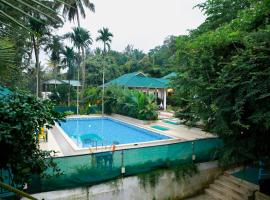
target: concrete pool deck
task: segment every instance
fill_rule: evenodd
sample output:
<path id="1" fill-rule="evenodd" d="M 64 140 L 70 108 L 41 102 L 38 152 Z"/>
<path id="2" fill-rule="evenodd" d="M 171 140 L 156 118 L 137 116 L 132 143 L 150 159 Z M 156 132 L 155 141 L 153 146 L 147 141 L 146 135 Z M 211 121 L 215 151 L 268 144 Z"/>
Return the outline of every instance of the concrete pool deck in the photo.
<path id="1" fill-rule="evenodd" d="M 171 137 L 173 139 L 164 140 L 160 140 L 149 142 L 144 142 L 136 144 L 129 144 L 117 145 L 116 148 L 118 150 L 125 149 L 142 147 L 159 145 L 177 143 L 183 141 L 187 141 L 199 139 L 215 137 L 214 135 L 205 132 L 197 128 L 189 128 L 183 125 L 178 125 L 170 124 L 166 123 L 161 120 L 145 123 L 143 121 L 119 115 L 113 115 L 111 116 L 106 116 L 143 128 L 157 133 Z M 112 146 L 95 147 L 80 149 L 75 149 L 70 143 L 66 137 L 57 126 L 53 126 L 53 128 L 48 131 L 48 142 L 40 142 L 40 148 L 43 150 L 53 150 L 57 152 L 54 156 L 67 156 L 83 154 L 91 153 L 96 152 L 110 151 Z M 101 115 L 73 115 L 68 118 L 78 118 L 78 117 L 82 118 L 101 117 Z M 163 131 L 150 127 L 153 126 L 160 126 L 169 129 Z"/>

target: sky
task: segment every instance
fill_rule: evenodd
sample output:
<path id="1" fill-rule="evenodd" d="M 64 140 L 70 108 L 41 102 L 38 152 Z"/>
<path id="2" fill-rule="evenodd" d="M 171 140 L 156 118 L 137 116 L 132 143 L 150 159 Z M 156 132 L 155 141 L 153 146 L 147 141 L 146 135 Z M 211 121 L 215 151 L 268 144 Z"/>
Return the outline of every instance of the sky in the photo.
<path id="1" fill-rule="evenodd" d="M 123 51 L 128 44 L 130 44 L 146 53 L 151 49 L 158 45 L 161 45 L 166 37 L 172 35 L 179 35 L 188 34 L 188 30 L 197 28 L 206 18 L 198 8 L 194 8 L 194 6 L 205 1 L 206 0 L 90 0 L 95 6 L 96 12 L 94 13 L 87 10 L 86 18 L 81 20 L 81 26 L 87 29 L 90 33 L 94 41 L 98 35 L 97 31 L 103 27 L 108 27 L 114 36 L 112 40 L 111 49 L 119 51 Z M 65 25 L 56 32 L 61 35 L 71 31 L 72 27 L 76 26 L 76 23 L 70 23 L 66 21 Z M 100 42 L 94 42 L 91 48 L 101 47 Z"/>

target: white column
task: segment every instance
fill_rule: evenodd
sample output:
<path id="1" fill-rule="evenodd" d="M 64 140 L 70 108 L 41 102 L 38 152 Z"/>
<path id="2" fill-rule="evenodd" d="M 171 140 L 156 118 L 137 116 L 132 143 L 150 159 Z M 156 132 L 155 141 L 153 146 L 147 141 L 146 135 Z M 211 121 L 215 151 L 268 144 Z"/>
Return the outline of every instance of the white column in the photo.
<path id="1" fill-rule="evenodd" d="M 167 89 L 164 89 L 163 98 L 164 98 L 163 102 L 164 106 L 163 104 L 164 110 L 166 110 L 166 106 L 167 102 L 166 103 L 167 93 Z"/>

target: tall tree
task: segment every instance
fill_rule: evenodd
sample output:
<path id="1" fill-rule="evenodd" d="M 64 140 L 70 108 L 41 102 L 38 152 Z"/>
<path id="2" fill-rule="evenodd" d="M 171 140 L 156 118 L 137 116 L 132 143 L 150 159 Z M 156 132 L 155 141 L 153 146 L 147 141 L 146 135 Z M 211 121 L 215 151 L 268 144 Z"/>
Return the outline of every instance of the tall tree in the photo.
<path id="1" fill-rule="evenodd" d="M 26 1 L 0 1 L 0 32 L 13 40 L 15 44 L 16 52 L 16 65 L 17 69 L 27 71 L 24 69 L 20 69 L 21 65 L 25 63 L 29 66 L 30 61 L 32 57 L 32 50 L 34 48 L 36 64 L 35 62 L 37 84 L 36 85 L 36 90 L 37 96 L 39 93 L 39 87 L 40 83 L 39 78 L 39 54 L 41 43 L 41 39 L 44 33 L 45 27 L 56 27 L 62 23 L 61 19 L 56 15 L 58 15 L 56 11 L 52 9 L 53 1 L 45 1 L 41 2 L 32 0 Z M 29 52 L 26 52 L 26 47 L 29 40 L 31 40 L 32 47 Z M 28 59 L 24 56 L 24 54 L 28 54 Z M 22 42 L 19 45 L 18 41 Z"/>
<path id="2" fill-rule="evenodd" d="M 101 41 L 103 44 L 103 60 L 105 60 L 106 52 L 110 50 L 110 44 L 112 40 L 110 39 L 114 36 L 113 35 L 109 30 L 108 28 L 103 27 L 102 29 L 98 30 L 99 35 L 96 39 L 96 41 Z M 104 85 L 105 71 L 105 67 L 103 63 L 103 67 L 102 74 L 103 74 L 102 79 L 103 84 L 102 87 L 103 88 L 102 93 L 102 115 L 104 115 L 104 89 L 105 91 Z"/>
<path id="3" fill-rule="evenodd" d="M 88 0 L 64 0 L 64 3 L 58 2 L 56 4 L 56 8 L 58 9 L 62 7 L 62 13 L 64 17 L 68 17 L 69 22 L 70 21 L 74 21 L 76 17 L 78 27 L 80 27 L 80 13 L 83 18 L 87 17 L 86 16 L 85 7 L 89 9 L 90 11 L 95 12 L 95 7 L 93 3 L 92 3 Z"/>
<path id="4" fill-rule="evenodd" d="M 34 20 L 30 20 L 30 26 L 32 31 L 31 38 L 34 51 L 35 59 L 36 80 L 36 96 L 39 97 L 40 93 L 40 75 L 39 77 L 40 71 L 40 62 L 39 58 L 40 54 L 40 50 L 42 43 L 42 37 L 46 36 L 44 35 L 49 35 L 50 33 L 47 28 L 45 23 L 43 22 L 38 21 Z"/>
<path id="5" fill-rule="evenodd" d="M 56 78 L 60 71 L 59 64 L 61 59 L 60 58 L 60 53 L 61 53 L 63 49 L 63 45 L 59 36 L 53 36 L 48 42 L 45 47 L 44 49 L 46 52 L 50 52 L 50 60 L 53 66 L 53 70 L 55 78 Z"/>
<path id="6" fill-rule="evenodd" d="M 110 43 L 112 42 L 111 37 L 112 39 L 113 35 L 109 30 L 108 28 L 103 27 L 103 28 L 98 30 L 99 35 L 96 39 L 96 41 L 101 41 L 103 44 L 103 54 L 105 55 L 110 49 Z"/>
<path id="7" fill-rule="evenodd" d="M 73 49 L 73 48 L 68 47 L 66 46 L 61 52 L 63 56 L 62 62 L 64 65 L 64 66 L 68 68 L 67 74 L 67 78 L 69 82 L 69 89 L 68 102 L 68 106 L 70 106 L 71 98 L 71 87 L 70 80 L 75 78 L 75 65 L 76 55 Z"/>
<path id="8" fill-rule="evenodd" d="M 88 46 L 92 44 L 92 39 L 89 32 L 85 29 L 81 27 L 74 27 L 72 32 L 65 34 L 65 37 L 70 39 L 71 41 L 74 45 L 81 53 L 82 63 L 81 67 L 82 75 L 82 90 L 84 90 L 85 82 L 85 48 L 90 47 Z"/>

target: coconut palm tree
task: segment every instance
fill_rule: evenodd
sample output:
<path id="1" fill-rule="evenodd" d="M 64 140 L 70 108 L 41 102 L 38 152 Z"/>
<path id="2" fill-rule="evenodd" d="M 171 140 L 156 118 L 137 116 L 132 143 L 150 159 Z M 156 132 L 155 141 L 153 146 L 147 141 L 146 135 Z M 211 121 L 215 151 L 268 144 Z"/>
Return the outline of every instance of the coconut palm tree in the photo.
<path id="1" fill-rule="evenodd" d="M 59 64 L 61 59 L 60 58 L 60 53 L 61 53 L 63 49 L 63 45 L 59 36 L 53 36 L 48 42 L 44 48 L 45 52 L 50 52 L 50 60 L 52 64 L 55 78 L 56 80 L 56 78 L 59 73 Z"/>
<path id="2" fill-rule="evenodd" d="M 81 52 L 82 63 L 81 67 L 82 75 L 82 90 L 84 90 L 85 82 L 85 48 L 89 47 L 92 43 L 92 39 L 89 32 L 85 29 L 81 27 L 74 27 L 72 32 L 65 34 L 65 38 L 69 38 L 74 45 L 79 51 L 80 54 Z"/>
<path id="3" fill-rule="evenodd" d="M 103 44 L 103 60 L 105 59 L 106 53 L 107 52 L 110 50 L 110 44 L 112 40 L 110 39 L 114 36 L 113 35 L 109 30 L 108 28 L 103 27 L 102 29 L 98 30 L 99 35 L 96 39 L 96 41 L 101 41 Z M 102 76 L 102 94 L 102 117 L 104 114 L 104 83 L 105 71 L 105 67 L 103 63 Z"/>
<path id="4" fill-rule="evenodd" d="M 78 27 L 80 27 L 80 22 L 79 13 L 84 19 L 86 16 L 85 7 L 89 9 L 90 11 L 95 12 L 95 7 L 93 3 L 92 3 L 88 0 L 63 0 L 62 2 L 58 1 L 57 3 L 56 1 L 56 9 L 62 8 L 62 13 L 65 18 L 67 17 L 69 21 L 74 21 L 76 17 Z"/>
<path id="5" fill-rule="evenodd" d="M 61 63 L 65 65 L 63 66 L 68 68 L 67 74 L 67 78 L 69 82 L 69 87 L 68 102 L 68 106 L 70 106 L 71 96 L 70 94 L 71 90 L 70 86 L 71 88 L 70 80 L 73 79 L 74 79 L 75 73 L 75 68 L 76 54 L 72 48 L 66 46 L 64 49 L 62 49 L 61 53 L 63 56 Z"/>

